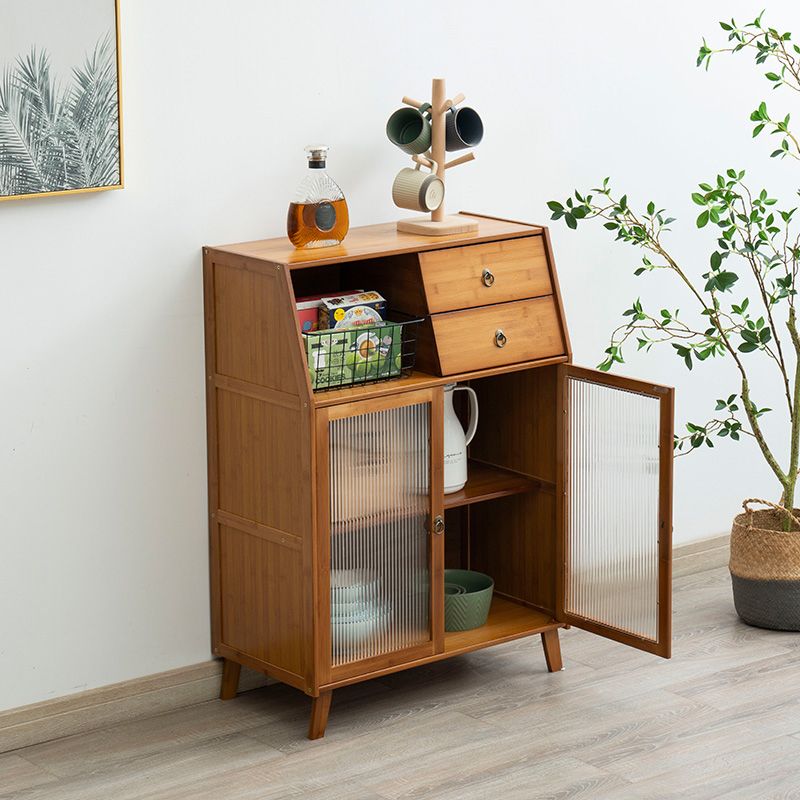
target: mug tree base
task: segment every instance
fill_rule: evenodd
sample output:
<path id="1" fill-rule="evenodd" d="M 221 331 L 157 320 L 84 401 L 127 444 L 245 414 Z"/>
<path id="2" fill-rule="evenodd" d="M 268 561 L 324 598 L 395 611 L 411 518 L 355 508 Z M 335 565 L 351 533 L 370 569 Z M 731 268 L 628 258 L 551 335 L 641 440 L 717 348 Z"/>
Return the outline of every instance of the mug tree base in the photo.
<path id="1" fill-rule="evenodd" d="M 460 215 L 446 216 L 440 221 L 432 221 L 429 216 L 413 218 L 397 221 L 397 231 L 421 235 L 441 236 L 474 232 L 478 231 L 478 222 Z"/>

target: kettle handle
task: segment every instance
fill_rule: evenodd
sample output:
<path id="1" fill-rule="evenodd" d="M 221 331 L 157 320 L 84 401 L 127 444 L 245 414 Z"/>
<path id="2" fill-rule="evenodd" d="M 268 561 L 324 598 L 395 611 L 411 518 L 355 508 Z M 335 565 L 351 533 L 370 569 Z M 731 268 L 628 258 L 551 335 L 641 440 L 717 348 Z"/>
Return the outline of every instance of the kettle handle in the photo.
<path id="1" fill-rule="evenodd" d="M 454 387 L 454 391 L 465 391 L 469 393 L 470 413 L 470 418 L 467 432 L 466 433 L 466 445 L 470 444 L 476 432 L 479 414 L 478 403 L 476 392 L 471 387 L 458 385 Z"/>

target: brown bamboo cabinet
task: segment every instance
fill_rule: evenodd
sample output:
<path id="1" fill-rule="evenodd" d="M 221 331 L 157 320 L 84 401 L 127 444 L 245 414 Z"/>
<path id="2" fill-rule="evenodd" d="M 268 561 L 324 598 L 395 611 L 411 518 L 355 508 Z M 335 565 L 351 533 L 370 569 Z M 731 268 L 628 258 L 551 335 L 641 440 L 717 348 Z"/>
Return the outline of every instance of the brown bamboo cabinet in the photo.
<path id="1" fill-rule="evenodd" d="M 394 223 L 352 229 L 342 246 L 296 252 L 285 238 L 204 249 L 212 637 L 214 654 L 225 659 L 221 695 L 224 700 L 236 695 L 241 664 L 305 691 L 313 700 L 309 738 L 323 736 L 334 688 L 535 634 L 541 635 L 548 670 L 561 669 L 558 629 L 569 624 L 664 657 L 670 657 L 673 389 L 574 366 L 547 228 L 468 214 L 480 224 L 474 233 L 433 237 L 397 232 Z M 295 296 L 354 288 L 379 290 L 394 309 L 424 316 L 415 372 L 399 379 L 314 393 L 295 311 Z M 480 424 L 470 448 L 470 478 L 463 491 L 443 495 L 443 386 L 468 381 L 480 398 Z M 495 594 L 487 625 L 467 632 L 444 632 L 443 569 L 450 566 L 476 569 L 494 577 Z M 340 592 L 373 590 L 379 598 L 365 627 L 349 628 L 332 619 L 332 580 L 335 604 L 361 599 Z"/>

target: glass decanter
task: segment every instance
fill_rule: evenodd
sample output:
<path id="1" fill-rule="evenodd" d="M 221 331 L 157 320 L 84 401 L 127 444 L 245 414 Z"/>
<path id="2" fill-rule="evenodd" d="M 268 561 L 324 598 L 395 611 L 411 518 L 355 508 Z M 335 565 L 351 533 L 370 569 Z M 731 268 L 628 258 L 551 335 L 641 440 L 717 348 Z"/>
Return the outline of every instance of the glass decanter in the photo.
<path id="1" fill-rule="evenodd" d="M 307 248 L 339 245 L 349 230 L 349 218 L 347 204 L 342 191 L 326 170 L 328 145 L 306 146 L 309 171 L 301 182 L 289 207 L 287 218 L 287 235 L 295 248 Z"/>

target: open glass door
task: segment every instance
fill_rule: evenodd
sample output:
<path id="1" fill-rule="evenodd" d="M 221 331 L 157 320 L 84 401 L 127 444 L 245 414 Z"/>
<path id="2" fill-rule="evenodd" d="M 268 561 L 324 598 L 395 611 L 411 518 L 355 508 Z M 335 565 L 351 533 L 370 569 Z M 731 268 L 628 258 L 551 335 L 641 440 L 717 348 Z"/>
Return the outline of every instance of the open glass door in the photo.
<path id="1" fill-rule="evenodd" d="M 561 551 L 557 617 L 562 621 L 666 658 L 671 656 L 671 566 L 673 426 L 674 389 L 564 364 L 559 367 L 559 457 L 557 509 Z"/>

